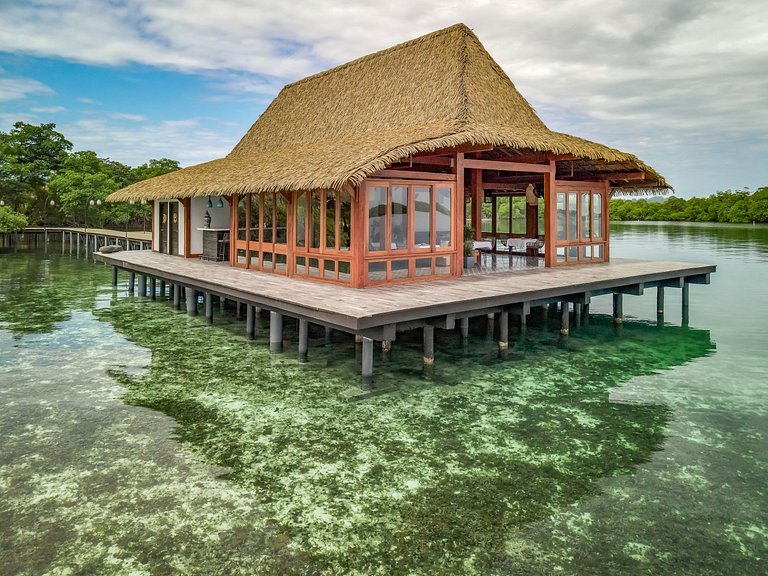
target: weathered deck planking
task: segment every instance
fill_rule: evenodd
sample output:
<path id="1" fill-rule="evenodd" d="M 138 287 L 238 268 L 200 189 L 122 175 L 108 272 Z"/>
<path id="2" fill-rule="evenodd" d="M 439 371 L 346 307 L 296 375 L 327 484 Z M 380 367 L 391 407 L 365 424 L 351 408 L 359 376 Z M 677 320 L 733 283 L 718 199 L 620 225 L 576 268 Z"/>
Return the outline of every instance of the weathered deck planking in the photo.
<path id="1" fill-rule="evenodd" d="M 396 285 L 358 289 L 230 267 L 226 264 L 176 257 L 149 251 L 133 251 L 111 254 L 96 254 L 97 260 L 122 269 L 146 275 L 304 319 L 358 333 L 385 326 L 451 315 L 459 317 L 518 304 L 547 302 L 619 291 L 641 293 L 642 288 L 679 280 L 679 284 L 707 282 L 709 274 L 715 271 L 715 266 L 680 262 L 617 260 L 608 263 L 569 267 L 518 269 L 494 274 L 467 276 Z"/>

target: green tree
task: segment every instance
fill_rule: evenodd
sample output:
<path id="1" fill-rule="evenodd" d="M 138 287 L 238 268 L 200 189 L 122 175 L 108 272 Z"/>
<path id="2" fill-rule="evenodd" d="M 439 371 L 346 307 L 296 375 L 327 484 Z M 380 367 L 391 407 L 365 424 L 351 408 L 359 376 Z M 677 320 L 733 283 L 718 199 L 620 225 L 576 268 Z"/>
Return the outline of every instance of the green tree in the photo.
<path id="1" fill-rule="evenodd" d="M 159 159 L 151 159 L 149 162 L 137 167 L 133 169 L 133 173 L 136 182 L 168 173 L 181 169 L 178 161 L 165 158 Z"/>
<path id="2" fill-rule="evenodd" d="M 25 215 L 13 210 L 8 206 L 0 206 L 0 233 L 22 230 L 28 226 L 28 221 Z"/>
<path id="3" fill-rule="evenodd" d="M 46 208 L 48 195 L 47 185 L 50 177 L 61 167 L 73 145 L 61 133 L 56 131 L 53 123 L 42 124 L 38 126 L 17 121 L 9 132 L 0 132 L 0 193 L 6 203 L 16 210 L 30 215 L 33 220 L 39 220 L 41 215 Z"/>

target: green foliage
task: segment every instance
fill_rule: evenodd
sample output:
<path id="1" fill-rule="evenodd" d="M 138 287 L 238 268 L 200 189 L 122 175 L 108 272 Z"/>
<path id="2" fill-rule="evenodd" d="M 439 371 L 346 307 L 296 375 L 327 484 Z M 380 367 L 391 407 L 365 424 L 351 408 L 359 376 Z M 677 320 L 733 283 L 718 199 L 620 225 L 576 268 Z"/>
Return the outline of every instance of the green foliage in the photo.
<path id="1" fill-rule="evenodd" d="M 0 206 L 0 232 L 9 232 L 22 230 L 28 226 L 28 221 L 25 215 L 13 210 L 8 206 Z"/>
<path id="2" fill-rule="evenodd" d="M 706 198 L 691 198 L 687 200 L 677 197 L 672 197 L 663 201 L 640 199 L 636 200 L 612 199 L 610 203 L 610 219 L 617 221 L 635 220 L 658 221 L 681 221 L 735 223 L 768 223 L 768 187 L 762 187 L 750 195 L 749 189 L 720 191 Z"/>
<path id="3" fill-rule="evenodd" d="M 136 168 L 108 159 L 98 157 L 94 151 L 70 152 L 72 145 L 62 134 L 54 130 L 56 124 L 42 124 L 38 126 L 17 122 L 9 133 L 0 132 L 0 196 L 9 206 L 25 215 L 30 223 L 51 224 L 61 222 L 76 225 L 141 227 L 151 213 L 147 204 L 105 203 L 107 196 L 115 191 L 139 181 L 180 169 L 179 162 L 167 158 L 153 159 Z"/>

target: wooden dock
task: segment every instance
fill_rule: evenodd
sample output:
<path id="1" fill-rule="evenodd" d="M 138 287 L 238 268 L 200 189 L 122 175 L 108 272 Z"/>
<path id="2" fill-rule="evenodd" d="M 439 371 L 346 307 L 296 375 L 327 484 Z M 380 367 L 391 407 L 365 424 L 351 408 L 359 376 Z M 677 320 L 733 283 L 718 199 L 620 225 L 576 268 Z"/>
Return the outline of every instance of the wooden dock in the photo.
<path id="1" fill-rule="evenodd" d="M 507 272 L 358 289 L 230 267 L 226 264 L 177 257 L 144 250 L 94 255 L 95 260 L 113 266 L 113 283 L 117 283 L 117 270 L 129 271 L 129 291 L 134 293 L 134 282 L 138 274 L 140 295 L 147 295 L 148 286 L 155 287 L 157 280 L 171 285 L 174 302 L 180 308 L 181 292 L 185 292 L 188 313 L 197 314 L 197 294 L 203 293 L 206 318 L 213 320 L 212 298 L 226 299 L 247 305 L 246 331 L 253 334 L 253 317 L 262 309 L 270 311 L 270 348 L 277 353 L 282 349 L 282 315 L 299 319 L 300 356 L 306 358 L 307 322 L 354 334 L 363 341 L 363 386 L 372 384 L 372 344 L 380 340 L 385 347 L 395 340 L 398 332 L 420 328 L 424 329 L 424 363 L 429 366 L 434 360 L 434 329 L 454 329 L 458 324 L 466 337 L 469 317 L 487 315 L 490 322 L 499 314 L 499 347 L 507 346 L 509 315 L 517 316 L 523 330 L 531 307 L 559 304 L 562 318 L 561 332 L 567 336 L 572 310 L 576 318 L 587 314 L 591 296 L 613 293 L 615 322 L 622 322 L 623 294 L 641 295 L 648 288 L 657 289 L 657 310 L 663 314 L 665 288 L 681 288 L 684 309 L 688 306 L 689 284 L 707 284 L 716 266 L 680 262 L 617 260 L 605 264 L 568 267 L 517 269 Z"/>
<path id="2" fill-rule="evenodd" d="M 64 227 L 27 227 L 23 231 L 0 234 L 0 245 L 12 244 L 27 236 L 31 236 L 36 247 L 41 239 L 45 246 L 52 240 L 60 236 L 62 254 L 69 248 L 69 253 L 80 256 L 81 250 L 84 255 L 88 256 L 102 247 L 108 245 L 118 245 L 125 250 L 143 250 L 152 248 L 152 233 L 144 231 L 121 231 L 112 229 Z"/>

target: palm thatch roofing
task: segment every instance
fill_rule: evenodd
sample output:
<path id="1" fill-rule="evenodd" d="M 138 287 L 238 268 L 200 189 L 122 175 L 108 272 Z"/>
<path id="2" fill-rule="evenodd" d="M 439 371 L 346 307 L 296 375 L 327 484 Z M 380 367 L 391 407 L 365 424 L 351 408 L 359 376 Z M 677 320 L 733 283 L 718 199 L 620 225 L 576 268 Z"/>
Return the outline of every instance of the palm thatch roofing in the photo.
<path id="1" fill-rule="evenodd" d="M 458 24 L 286 85 L 228 156 L 140 182 L 111 194 L 112 201 L 190 197 L 239 193 L 283 192 L 322 189 L 339 190 L 347 184 L 356 185 L 371 174 L 411 155 L 467 145 L 490 145 L 498 148 L 565 155 L 593 165 L 618 166 L 621 171 L 643 171 L 645 178 L 626 187 L 642 191 L 670 188 L 659 174 L 631 154 L 570 135 L 549 130 L 467 26 Z"/>

